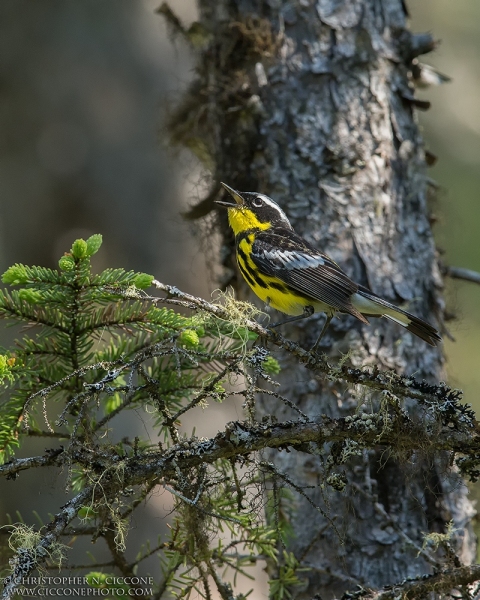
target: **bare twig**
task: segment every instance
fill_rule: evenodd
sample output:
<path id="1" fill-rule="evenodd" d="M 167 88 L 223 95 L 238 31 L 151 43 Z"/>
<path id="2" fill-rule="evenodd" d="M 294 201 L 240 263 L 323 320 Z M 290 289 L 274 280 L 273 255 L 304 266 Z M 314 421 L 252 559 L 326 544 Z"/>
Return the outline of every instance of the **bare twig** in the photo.
<path id="1" fill-rule="evenodd" d="M 480 273 L 475 271 L 463 268 L 450 266 L 445 268 L 444 275 L 448 276 L 452 278 L 468 281 L 475 283 L 480 284 Z"/>
<path id="2" fill-rule="evenodd" d="M 241 361 L 242 357 L 236 357 L 235 361 L 227 366 L 223 369 L 203 387 L 203 389 L 186 405 L 176 412 L 177 413 L 171 417 L 172 422 L 177 421 L 181 415 L 182 415 L 192 408 L 196 406 L 211 395 L 215 388 L 232 369 Z"/>

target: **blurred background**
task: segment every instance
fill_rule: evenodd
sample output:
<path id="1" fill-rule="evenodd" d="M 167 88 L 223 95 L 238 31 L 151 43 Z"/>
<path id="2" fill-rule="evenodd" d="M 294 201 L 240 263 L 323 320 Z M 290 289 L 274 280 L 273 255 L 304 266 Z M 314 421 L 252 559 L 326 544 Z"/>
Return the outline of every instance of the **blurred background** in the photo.
<path id="1" fill-rule="evenodd" d="M 1 0 L 0 15 L 0 272 L 16 261 L 55 267 L 60 256 L 68 249 L 75 238 L 102 232 L 105 241 L 96 268 L 123 267 L 154 274 L 156 278 L 207 298 L 217 285 L 206 266 L 204 253 L 179 213 L 203 195 L 202 174 L 193 156 L 167 148 L 163 121 L 191 79 L 193 62 L 181 40 L 173 41 L 168 37 L 163 18 L 154 13 L 161 0 L 59 1 Z M 480 271 L 480 29 L 480 3 L 469 0 L 409 0 L 414 32 L 430 31 L 443 42 L 434 53 L 422 58 L 453 79 L 450 84 L 420 92 L 420 96 L 433 102 L 430 111 L 418 115 L 428 149 L 439 158 L 429 174 L 439 185 L 434 211 L 438 219 L 434 232 L 446 264 Z M 458 317 L 447 324 L 456 342 L 446 341 L 448 381 L 465 390 L 465 399 L 480 411 L 480 285 L 446 280 L 447 308 Z M 35 484 L 36 508 L 43 518 L 65 501 L 64 478 L 45 471 L 36 482 L 30 474 L 22 474 L 18 481 L 0 481 L 0 525 L 5 515 L 19 509 L 29 524 L 33 488 Z M 143 541 L 152 524 L 161 534 L 164 513 L 172 506 L 166 494 L 147 506 L 150 521 L 136 523 L 132 536 Z M 194 0 L 172 0 L 171 5 L 187 26 L 197 17 Z M 241 417 L 239 406 L 230 406 L 228 414 L 209 419 L 200 435 L 213 434 L 225 421 Z"/>
<path id="2" fill-rule="evenodd" d="M 480 271 L 480 13 L 480 3 L 469 0 L 459 0 L 453 3 L 448 0 L 412 0 L 407 3 L 412 17 L 412 28 L 415 32 L 429 31 L 441 42 L 436 51 L 420 59 L 452 78 L 450 83 L 418 92 L 419 97 L 432 101 L 432 109 L 418 115 L 427 147 L 439 158 L 429 174 L 439 185 L 434 212 L 438 218 L 434 231 L 438 247 L 444 251 L 443 259 L 446 264 Z M 456 341 L 452 343 L 447 339 L 445 343 L 449 384 L 462 388 L 465 392 L 465 399 L 480 412 L 480 286 L 462 281 L 446 279 L 447 309 L 456 315 L 456 319 L 446 324 Z"/>

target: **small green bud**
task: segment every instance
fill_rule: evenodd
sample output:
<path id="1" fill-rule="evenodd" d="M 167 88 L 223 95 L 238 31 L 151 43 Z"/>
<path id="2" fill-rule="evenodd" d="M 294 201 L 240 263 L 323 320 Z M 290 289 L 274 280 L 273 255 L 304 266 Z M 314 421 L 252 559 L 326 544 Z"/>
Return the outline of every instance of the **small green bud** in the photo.
<path id="1" fill-rule="evenodd" d="M 81 259 L 86 257 L 87 255 L 87 242 L 81 238 L 76 240 L 73 244 L 71 249 L 71 253 L 75 259 Z"/>
<path id="2" fill-rule="evenodd" d="M 217 383 L 214 387 L 213 392 L 213 398 L 216 402 L 221 403 L 225 400 L 226 395 L 226 391 L 222 384 L 221 383 Z"/>
<path id="3" fill-rule="evenodd" d="M 44 300 L 43 295 L 39 292 L 32 289 L 23 289 L 19 291 L 18 295 L 20 299 L 31 304 L 40 304 Z"/>
<path id="4" fill-rule="evenodd" d="M 16 264 L 12 266 L 3 274 L 2 279 L 3 283 L 14 285 L 26 284 L 29 280 L 26 268 L 24 265 Z"/>
<path id="5" fill-rule="evenodd" d="M 109 397 L 108 398 L 105 404 L 105 414 L 109 414 L 119 407 L 122 403 L 122 399 L 120 395 L 121 394 L 116 393 Z"/>
<path id="6" fill-rule="evenodd" d="M 73 270 L 75 266 L 75 261 L 73 257 L 69 254 L 66 254 L 60 258 L 59 261 L 59 268 L 63 271 L 64 271 L 68 272 Z"/>
<path id="7" fill-rule="evenodd" d="M 15 357 L 11 357 L 7 355 L 0 355 L 0 381 L 1 383 L 5 378 L 11 382 L 14 380 L 14 376 L 11 370 L 14 368 L 16 360 Z"/>
<path id="8" fill-rule="evenodd" d="M 145 289 L 151 286 L 154 276 L 146 274 L 147 273 L 138 273 L 135 277 L 133 282 L 136 288 L 141 289 Z"/>
<path id="9" fill-rule="evenodd" d="M 199 338 L 197 332 L 191 329 L 185 329 L 179 337 L 179 341 L 184 345 L 191 348 L 196 348 L 199 344 Z"/>
<path id="10" fill-rule="evenodd" d="M 263 363 L 262 367 L 264 371 L 268 374 L 275 375 L 279 373 L 281 369 L 280 365 L 276 359 L 271 356 L 268 356 Z"/>
<path id="11" fill-rule="evenodd" d="M 101 234 L 94 234 L 88 238 L 86 242 L 87 246 L 87 256 L 91 256 L 97 253 L 102 244 L 103 239 Z"/>

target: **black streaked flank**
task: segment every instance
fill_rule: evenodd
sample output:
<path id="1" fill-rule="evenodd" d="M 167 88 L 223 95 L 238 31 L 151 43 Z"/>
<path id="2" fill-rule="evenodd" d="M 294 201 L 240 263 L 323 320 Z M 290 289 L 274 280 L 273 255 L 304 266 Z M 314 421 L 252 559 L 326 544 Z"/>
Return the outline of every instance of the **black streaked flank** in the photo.
<path id="1" fill-rule="evenodd" d="M 285 293 L 289 292 L 289 291 L 288 287 L 281 283 L 274 282 L 270 282 L 269 285 L 272 288 Z"/>
<path id="2" fill-rule="evenodd" d="M 237 248 L 238 259 L 237 261 L 245 277 L 245 271 L 249 274 L 249 279 L 253 279 L 256 284 L 265 289 L 269 287 L 267 283 L 260 277 L 258 270 L 254 269 L 248 264 L 248 260 L 246 255 L 241 248 Z M 241 265 L 240 258 L 243 263 Z"/>
<path id="3" fill-rule="evenodd" d="M 242 274 L 245 279 L 252 289 L 254 289 L 255 285 L 255 280 L 251 278 L 247 271 L 244 268 L 239 260 L 237 260 L 237 263 Z"/>

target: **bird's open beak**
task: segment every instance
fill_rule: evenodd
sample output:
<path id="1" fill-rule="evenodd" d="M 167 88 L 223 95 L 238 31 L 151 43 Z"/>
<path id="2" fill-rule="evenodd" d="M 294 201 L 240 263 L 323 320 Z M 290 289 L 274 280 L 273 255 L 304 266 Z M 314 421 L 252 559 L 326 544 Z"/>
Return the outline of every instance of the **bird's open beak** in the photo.
<path id="1" fill-rule="evenodd" d="M 221 184 L 225 189 L 232 197 L 234 200 L 234 202 L 230 201 L 221 201 L 219 200 L 215 201 L 216 204 L 230 208 L 242 206 L 245 203 L 240 193 L 235 190 L 226 184 L 221 181 Z"/>

